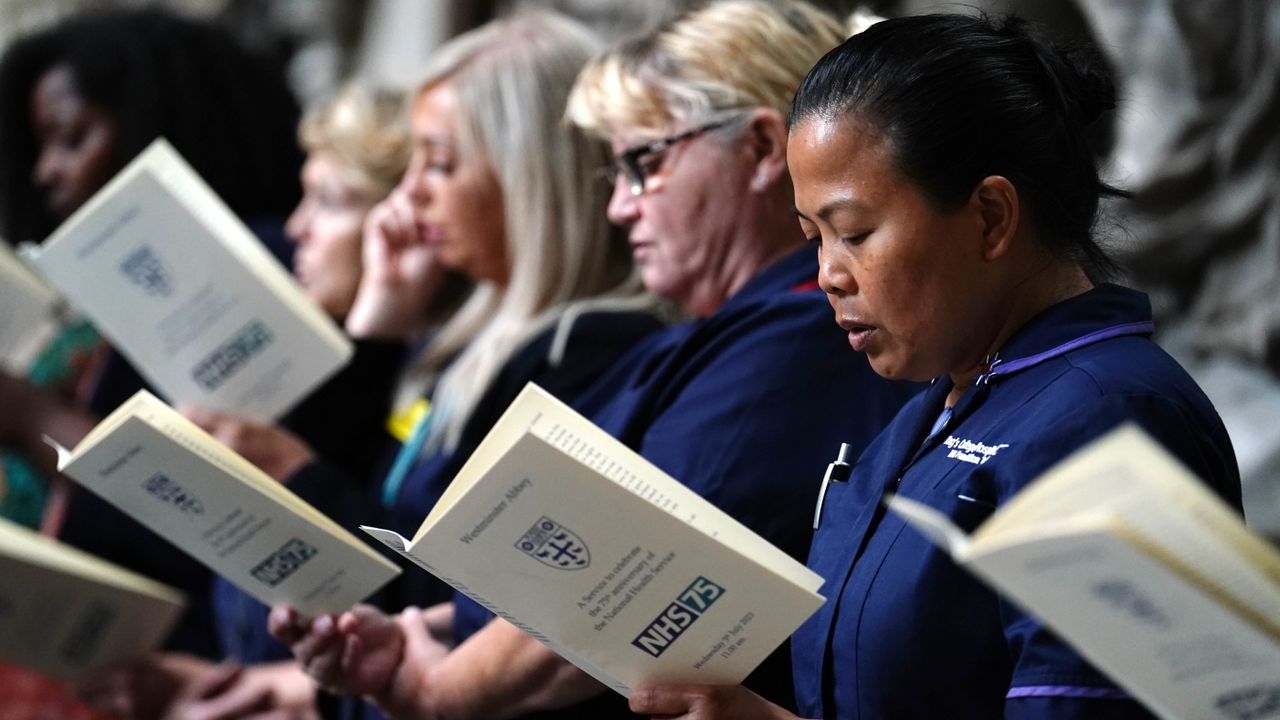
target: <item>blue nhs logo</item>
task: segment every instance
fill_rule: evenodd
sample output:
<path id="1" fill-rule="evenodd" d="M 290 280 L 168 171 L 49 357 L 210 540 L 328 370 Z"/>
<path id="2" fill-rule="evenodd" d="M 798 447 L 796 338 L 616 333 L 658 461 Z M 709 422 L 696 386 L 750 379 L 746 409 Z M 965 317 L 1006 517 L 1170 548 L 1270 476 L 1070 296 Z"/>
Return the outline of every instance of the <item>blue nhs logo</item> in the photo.
<path id="1" fill-rule="evenodd" d="M 690 586 L 683 591 L 630 643 L 654 657 L 658 657 L 724 594 L 724 588 L 700 575 Z"/>

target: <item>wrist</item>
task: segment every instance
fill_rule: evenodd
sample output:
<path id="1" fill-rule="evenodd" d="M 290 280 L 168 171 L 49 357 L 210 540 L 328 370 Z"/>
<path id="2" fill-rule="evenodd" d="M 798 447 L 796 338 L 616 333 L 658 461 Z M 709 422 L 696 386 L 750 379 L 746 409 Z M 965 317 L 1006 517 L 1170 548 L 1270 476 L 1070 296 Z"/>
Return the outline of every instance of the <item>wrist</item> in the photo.
<path id="1" fill-rule="evenodd" d="M 374 705 L 391 720 L 444 720 L 446 716 L 440 712 L 437 688 L 430 680 L 431 668 L 421 668 L 405 667 L 410 664 L 402 662 L 401 666 L 382 689 L 363 698 Z"/>

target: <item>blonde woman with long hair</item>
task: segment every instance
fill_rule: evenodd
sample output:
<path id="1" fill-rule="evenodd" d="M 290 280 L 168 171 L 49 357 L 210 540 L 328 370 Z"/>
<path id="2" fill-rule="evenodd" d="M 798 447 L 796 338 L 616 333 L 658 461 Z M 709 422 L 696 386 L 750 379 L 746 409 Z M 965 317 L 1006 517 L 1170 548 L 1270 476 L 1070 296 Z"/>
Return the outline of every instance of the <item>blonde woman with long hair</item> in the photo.
<path id="1" fill-rule="evenodd" d="M 404 446 L 381 491 L 389 507 L 405 508 L 405 521 L 415 525 L 429 507 L 431 481 L 446 480 L 507 403 L 527 380 L 536 380 L 567 399 L 642 335 L 658 327 L 655 301 L 641 290 L 623 240 L 610 227 L 603 212 L 609 192 L 595 177 L 608 152 L 600 143 L 561 121 L 563 106 L 576 73 L 598 47 L 592 36 L 576 23 L 550 13 L 529 13 L 491 23 L 455 39 L 436 52 L 409 104 L 412 152 L 407 170 L 389 197 L 372 210 L 366 223 L 361 283 L 345 323 L 350 335 L 370 341 L 426 341 L 400 377 L 397 404 L 410 419 L 402 423 Z M 268 429 L 213 419 L 206 423 L 255 462 L 295 488 L 332 486 L 311 450 Z M 443 269 L 458 271 L 472 280 L 475 287 L 457 312 L 438 330 L 430 330 L 431 299 Z"/>
<path id="2" fill-rule="evenodd" d="M 550 13 L 528 13 L 497 21 L 454 39 L 435 53 L 409 103 L 411 155 L 407 170 L 390 197 L 372 210 L 365 226 L 362 280 L 345 322 L 349 334 L 366 342 L 426 340 L 422 350 L 404 366 L 397 400 L 399 436 L 385 473 L 376 473 L 375 504 L 349 496 L 351 481 L 319 460 L 326 448 L 309 448 L 285 431 L 218 418 L 201 418 L 203 423 L 244 455 L 315 504 L 337 509 L 343 523 L 370 522 L 380 503 L 391 526 L 411 533 L 506 404 L 531 380 L 569 403 L 638 339 L 661 327 L 655 299 L 642 290 L 624 239 L 609 224 L 605 211 L 609 192 L 597 174 L 609 157 L 605 145 L 563 120 L 563 110 L 576 75 L 600 46 L 583 27 Z M 473 280 L 474 290 L 448 322 L 431 332 L 426 314 L 443 268 L 460 272 Z M 425 573 L 412 572 L 382 600 L 390 609 L 445 600 L 451 593 Z"/>

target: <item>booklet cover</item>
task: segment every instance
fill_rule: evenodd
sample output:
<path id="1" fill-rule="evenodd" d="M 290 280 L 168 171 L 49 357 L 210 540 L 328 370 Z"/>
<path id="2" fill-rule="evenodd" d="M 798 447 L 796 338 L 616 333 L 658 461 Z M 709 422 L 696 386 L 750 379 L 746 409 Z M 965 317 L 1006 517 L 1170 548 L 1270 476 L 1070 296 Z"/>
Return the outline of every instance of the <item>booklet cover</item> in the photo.
<path id="1" fill-rule="evenodd" d="M 522 391 L 470 458 L 411 541 L 385 529 L 363 528 L 369 533 L 519 627 L 624 696 L 639 683 L 737 684 L 821 605 L 821 578 L 532 383 Z"/>
<path id="2" fill-rule="evenodd" d="M 56 292 L 45 284 L 7 245 L 0 243 L 0 369 L 18 376 L 24 376 L 37 356 L 53 338 L 61 325 L 62 302 Z"/>
<path id="3" fill-rule="evenodd" d="M 305 615 L 344 611 L 400 573 L 395 564 L 144 390 L 139 392 L 94 428 L 73 451 L 58 447 L 58 469 L 200 561 L 249 594 L 266 604 L 289 603 Z"/>
<path id="4" fill-rule="evenodd" d="M 113 343 L 167 399 L 259 420 L 278 418 L 350 359 L 353 346 L 329 317 L 304 295 L 301 288 L 167 142 L 159 138 L 60 227 L 33 255 L 38 270 Z"/>
<path id="5" fill-rule="evenodd" d="M 968 537 L 938 510 L 905 497 L 891 497 L 886 504 L 961 564 L 1034 615 L 1122 687 L 1162 717 L 1234 720 L 1275 716 L 1280 704 L 1280 553 L 1246 528 L 1240 517 L 1164 449 L 1133 424 L 1115 430 L 1060 462 L 1026 487 Z"/>
<path id="6" fill-rule="evenodd" d="M 144 654 L 162 643 L 185 604 L 181 595 L 172 589 L 6 521 L 0 520 L 0 655 L 0 659 L 56 677 L 71 678 Z"/>

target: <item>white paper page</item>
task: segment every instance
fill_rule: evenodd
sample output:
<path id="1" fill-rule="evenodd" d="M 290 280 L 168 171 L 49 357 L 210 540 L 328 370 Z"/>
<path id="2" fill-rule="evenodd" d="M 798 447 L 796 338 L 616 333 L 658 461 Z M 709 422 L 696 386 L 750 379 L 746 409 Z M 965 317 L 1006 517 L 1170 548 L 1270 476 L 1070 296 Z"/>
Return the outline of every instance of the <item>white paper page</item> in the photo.
<path id="1" fill-rule="evenodd" d="M 286 301 L 281 294 L 301 294 L 297 287 L 262 281 L 260 269 L 248 269 L 239 255 L 226 246 L 229 232 L 243 242 L 243 226 L 200 222 L 209 211 L 192 214 L 188 203 L 221 203 L 212 195 L 194 201 L 161 182 L 154 166 L 159 163 L 169 175 L 174 172 L 163 144 L 150 148 L 80 210 L 46 241 L 35 262 L 42 273 L 113 342 L 171 402 L 191 404 L 258 420 L 277 418 L 343 365 L 350 357 L 351 347 L 328 319 L 316 320 L 314 311 L 298 314 L 296 297 Z"/>
<path id="2" fill-rule="evenodd" d="M 80 552 L 0 520 L 0 614 L 0 659 L 57 677 L 74 678 L 92 670 L 140 655 L 154 649 L 167 635 L 184 605 L 181 596 L 172 590 Z"/>
<path id="3" fill-rule="evenodd" d="M 54 337 L 61 325 L 58 316 L 61 301 L 55 292 L 45 284 L 7 247 L 0 246 L 0 368 L 16 375 L 25 375 L 37 355 Z"/>
<path id="4" fill-rule="evenodd" d="M 566 656 L 576 656 L 609 679 L 605 683 L 624 693 L 639 682 L 737 683 L 819 606 L 823 599 L 810 589 L 768 569 L 747 552 L 713 539 L 681 519 L 642 501 L 621 484 L 607 482 L 541 438 L 526 434 L 509 449 L 503 460 L 412 544 L 412 553 L 427 568 L 483 604 L 520 619 L 518 624 Z"/>
<path id="5" fill-rule="evenodd" d="M 1256 630 L 1182 578 L 1099 525 L 1099 531 L 1007 546 L 971 560 L 969 567 L 1002 592 L 1032 612 L 1104 672 L 1163 717 L 1238 720 L 1252 700 L 1280 692 L 1280 645 Z"/>
<path id="6" fill-rule="evenodd" d="M 1143 536 L 1153 546 L 1161 548 L 1170 562 L 1235 598 L 1280 638 L 1280 554 L 1244 526 L 1243 521 L 1171 455 L 1135 426 L 1129 425 L 1110 433 L 1050 470 L 1012 499 L 973 535 L 974 545 L 996 544 L 1031 534 L 1050 532 L 1055 524 L 1073 522 L 1074 515 L 1110 512 Z"/>
<path id="7" fill-rule="evenodd" d="M 483 472 L 496 463 L 505 451 L 525 432 L 541 438 L 627 490 L 725 544 L 736 548 L 776 573 L 815 592 L 822 586 L 823 579 L 687 487 L 665 473 L 610 435 L 534 384 L 529 383 L 494 426 L 424 522 L 416 537 L 449 509 Z"/>
<path id="8" fill-rule="evenodd" d="M 64 472 L 206 565 L 249 594 L 266 604 L 289 603 L 305 615 L 342 611 L 364 598 L 400 572 L 392 563 L 372 552 L 347 533 L 336 535 L 257 488 L 235 480 L 223 470 L 136 417 L 123 421 L 111 435 L 100 438 L 95 446 L 80 450 Z"/>
<path id="9" fill-rule="evenodd" d="M 162 584 L 67 545 L 0 518 L 0 554 L 31 564 L 49 568 L 59 573 L 78 576 L 91 583 L 118 586 L 140 594 L 148 595 L 180 606 L 184 601 L 181 593 Z"/>

